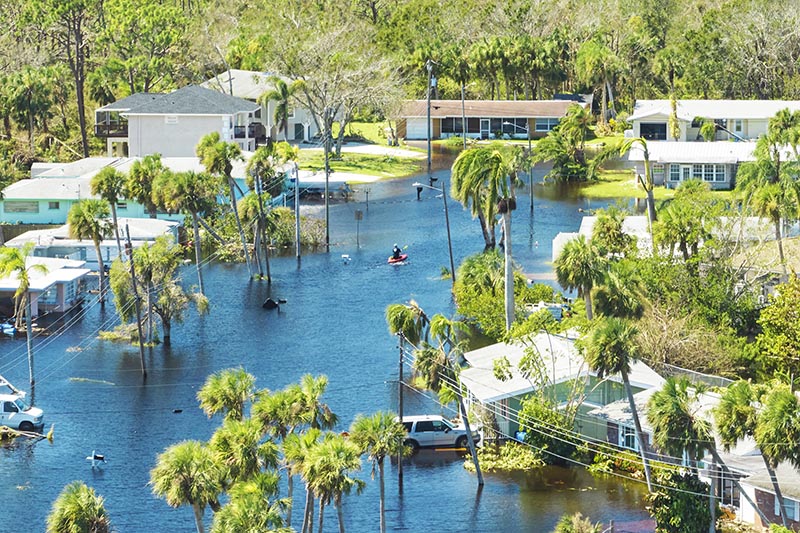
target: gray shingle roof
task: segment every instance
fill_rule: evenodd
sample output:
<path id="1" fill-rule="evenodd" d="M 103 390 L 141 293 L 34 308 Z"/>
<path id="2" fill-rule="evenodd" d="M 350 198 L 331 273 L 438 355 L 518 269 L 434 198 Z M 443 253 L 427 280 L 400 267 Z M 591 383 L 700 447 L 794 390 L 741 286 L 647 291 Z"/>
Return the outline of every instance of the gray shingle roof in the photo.
<path id="1" fill-rule="evenodd" d="M 109 104 L 98 109 L 98 111 L 126 111 L 157 99 L 164 95 L 162 93 L 136 93 L 127 97 Z"/>
<path id="2" fill-rule="evenodd" d="M 156 114 L 185 115 L 230 115 L 242 112 L 253 112 L 259 109 L 259 105 L 244 99 L 224 94 L 217 91 L 193 85 L 189 85 L 168 94 L 164 94 L 159 97 L 130 109 L 126 114 L 131 115 Z"/>

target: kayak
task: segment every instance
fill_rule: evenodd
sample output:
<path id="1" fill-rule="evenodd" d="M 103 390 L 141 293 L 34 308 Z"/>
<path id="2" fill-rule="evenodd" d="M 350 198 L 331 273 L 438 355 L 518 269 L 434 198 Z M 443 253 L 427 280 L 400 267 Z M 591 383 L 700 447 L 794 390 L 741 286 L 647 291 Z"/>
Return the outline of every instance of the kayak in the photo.
<path id="1" fill-rule="evenodd" d="M 400 263 L 404 261 L 408 258 L 408 254 L 402 254 L 397 258 L 393 258 L 395 257 L 390 256 L 387 261 L 390 264 L 395 264 Z"/>

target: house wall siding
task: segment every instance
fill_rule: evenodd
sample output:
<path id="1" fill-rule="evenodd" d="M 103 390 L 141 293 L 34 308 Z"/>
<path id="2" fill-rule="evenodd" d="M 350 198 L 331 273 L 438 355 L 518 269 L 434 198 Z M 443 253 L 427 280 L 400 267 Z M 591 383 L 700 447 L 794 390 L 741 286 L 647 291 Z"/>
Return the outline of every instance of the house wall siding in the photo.
<path id="1" fill-rule="evenodd" d="M 158 153 L 165 157 L 192 157 L 196 155 L 195 148 L 202 137 L 214 131 L 219 132 L 223 140 L 233 141 L 233 128 L 222 127 L 233 122 L 231 117 L 209 116 L 200 116 L 182 115 L 177 117 L 177 124 L 165 124 L 165 115 L 129 117 L 129 156 L 134 157 L 142 157 L 153 154 Z"/>
<path id="2" fill-rule="evenodd" d="M 756 487 L 754 489 L 755 501 L 759 508 L 768 519 L 773 523 L 781 524 L 781 518 L 775 514 L 775 495 L 769 492 L 763 491 Z M 791 519 L 787 519 L 787 524 L 792 531 L 800 531 L 800 521 L 796 521 Z M 757 524 L 760 524 L 760 518 L 756 512 L 755 514 L 755 519 Z"/>

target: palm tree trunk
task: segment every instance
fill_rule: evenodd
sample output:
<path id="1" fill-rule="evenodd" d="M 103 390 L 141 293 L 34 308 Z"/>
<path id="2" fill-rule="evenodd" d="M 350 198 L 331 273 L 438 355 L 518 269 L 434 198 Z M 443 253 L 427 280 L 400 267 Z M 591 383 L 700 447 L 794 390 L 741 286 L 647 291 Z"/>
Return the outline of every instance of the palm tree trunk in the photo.
<path id="1" fill-rule="evenodd" d="M 204 533 L 203 514 L 203 509 L 197 504 L 192 504 L 192 506 L 194 513 L 196 528 L 197 533 Z"/>
<path id="2" fill-rule="evenodd" d="M 121 241 L 119 231 L 116 207 L 116 202 L 108 202 L 110 203 L 113 221 L 116 240 L 118 249 L 118 255 L 121 259 L 123 257 Z"/>
<path id="3" fill-rule="evenodd" d="M 313 521 L 314 499 L 313 494 L 308 487 L 306 490 L 306 499 L 304 511 L 304 516 L 302 529 L 302 533 L 313 533 Z"/>
<path id="4" fill-rule="evenodd" d="M 782 267 L 783 273 L 786 276 L 787 272 L 785 259 L 781 231 L 781 222 L 780 218 L 775 221 L 775 236 L 777 243 L 779 255 L 779 259 Z"/>
<path id="5" fill-rule="evenodd" d="M 291 522 L 293 499 L 293 475 L 289 472 L 287 476 L 287 497 L 288 501 L 286 511 L 286 524 L 287 528 L 291 528 Z"/>
<path id="6" fill-rule="evenodd" d="M 384 460 L 382 457 L 378 462 L 379 475 L 379 479 L 380 511 L 380 533 L 386 533 L 385 512 L 385 500 L 384 465 Z"/>
<path id="7" fill-rule="evenodd" d="M 99 241 L 95 241 L 94 244 L 97 257 L 98 261 L 99 279 L 99 297 L 101 308 L 104 308 L 105 298 L 105 278 L 104 265 Z"/>
<path id="8" fill-rule="evenodd" d="M 485 243 L 485 250 L 494 249 L 496 244 L 495 236 L 493 227 L 490 228 L 484 215 L 483 212 L 479 211 L 478 217 L 480 224 Z"/>
<path id="9" fill-rule="evenodd" d="M 593 320 L 592 302 L 591 297 L 591 289 L 584 288 L 582 292 L 584 297 L 587 319 L 589 320 Z"/>
<path id="10" fill-rule="evenodd" d="M 262 214 L 262 223 L 260 224 L 261 230 L 261 241 L 264 248 L 264 253 L 265 265 L 267 277 L 268 284 L 271 284 L 271 275 L 269 255 L 269 241 L 267 238 L 266 228 L 266 224 L 264 220 Z"/>
<path id="11" fill-rule="evenodd" d="M 318 526 L 318 533 L 323 533 L 324 511 L 324 509 L 325 505 L 324 500 L 320 499 L 320 503 L 319 507 L 318 518 L 319 523 Z"/>
<path id="12" fill-rule="evenodd" d="M 337 510 L 337 515 L 339 527 L 339 533 L 345 533 L 344 521 L 343 512 L 342 508 L 341 495 L 338 495 L 335 500 L 335 506 Z"/>
<path id="13" fill-rule="evenodd" d="M 763 459 L 775 492 L 775 495 L 778 500 L 779 504 L 778 506 L 783 527 L 788 529 L 786 514 L 785 502 L 782 493 L 777 477 L 777 475 L 774 469 L 766 457 L 762 455 Z"/>
<path id="14" fill-rule="evenodd" d="M 739 490 L 740 496 L 744 498 L 751 506 L 760 517 L 764 525 L 770 524 L 770 520 L 768 519 L 749 495 L 748 493 L 743 490 L 739 482 L 739 480 L 730 470 L 719 454 L 715 446 L 712 444 L 710 451 L 714 460 L 721 468 L 724 474 L 729 475 L 731 479 L 735 484 Z"/>
<path id="15" fill-rule="evenodd" d="M 199 217 L 197 213 L 192 213 L 193 229 L 195 256 L 196 266 L 198 278 L 198 284 L 200 293 L 204 295 L 204 288 L 201 267 L 201 247 L 198 220 Z"/>
<path id="16" fill-rule="evenodd" d="M 636 437 L 638 441 L 639 445 L 640 454 L 642 458 L 648 490 L 650 492 L 652 492 L 652 488 L 651 475 L 649 461 L 647 457 L 647 446 L 641 426 L 637 410 L 635 404 L 627 372 L 622 372 L 622 377 L 631 412 L 633 419 L 636 432 Z"/>
<path id="17" fill-rule="evenodd" d="M 712 460 L 709 477 L 710 477 L 709 496 L 709 508 L 711 519 L 709 525 L 709 533 L 716 533 L 716 511 L 717 507 L 716 498 L 717 478 L 716 471 L 717 473 L 716 460 L 712 454 Z"/>
<path id="18" fill-rule="evenodd" d="M 231 204 L 243 248 L 244 257 L 249 271 L 250 276 L 252 279 L 253 273 L 246 241 L 238 211 L 233 178 L 228 177 L 229 187 L 231 200 Z"/>
<path id="19" fill-rule="evenodd" d="M 261 262 L 260 253 L 260 244 L 261 238 L 259 229 L 256 227 L 254 231 L 254 261 L 258 272 L 259 278 L 263 278 L 264 274 Z M 257 222 L 257 227 L 259 225 Z"/>
<path id="20" fill-rule="evenodd" d="M 512 325 L 515 317 L 513 265 L 511 230 L 511 205 L 506 206 L 507 211 L 502 215 L 504 234 L 504 249 L 505 265 L 504 269 L 505 279 L 505 286 L 504 290 L 505 300 L 505 309 L 506 331 L 510 331 Z"/>

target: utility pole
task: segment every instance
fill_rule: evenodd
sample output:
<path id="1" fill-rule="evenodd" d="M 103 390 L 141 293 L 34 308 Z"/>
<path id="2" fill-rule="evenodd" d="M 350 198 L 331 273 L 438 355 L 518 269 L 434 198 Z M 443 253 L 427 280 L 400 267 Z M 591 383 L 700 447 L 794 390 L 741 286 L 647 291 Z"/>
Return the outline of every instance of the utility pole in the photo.
<path id="1" fill-rule="evenodd" d="M 452 286 L 454 290 L 456 279 L 456 272 L 455 272 L 453 255 L 451 234 L 447 201 L 447 183 L 443 178 L 442 185 L 442 195 L 443 199 L 447 234 L 448 245 L 450 264 Z"/>
<path id="2" fill-rule="evenodd" d="M 294 174 L 295 178 L 294 183 L 295 191 L 294 189 L 295 211 L 295 233 L 296 255 L 298 262 L 301 260 L 300 225 L 299 198 L 299 172 L 297 163 L 294 161 Z"/>
<path id="3" fill-rule="evenodd" d="M 463 149 L 466 150 L 467 148 L 466 129 L 465 106 L 465 84 L 462 79 L 461 90 L 461 96 L 462 118 L 462 127 Z"/>
<path id="4" fill-rule="evenodd" d="M 531 215 L 533 215 L 534 207 L 534 188 L 532 172 L 532 165 L 533 167 L 532 156 L 531 131 L 530 119 L 526 119 L 526 128 L 528 144 L 528 167 L 529 171 L 530 193 L 530 209 Z"/>
<path id="5" fill-rule="evenodd" d="M 430 181 L 432 164 L 431 151 L 432 130 L 431 117 L 431 91 L 432 79 L 433 61 L 429 58 L 426 62 L 427 76 L 427 173 Z"/>
<path id="6" fill-rule="evenodd" d="M 26 317 L 26 341 L 29 366 L 29 381 L 31 388 L 31 395 L 34 396 L 35 379 L 34 376 L 34 356 L 32 348 L 32 310 L 31 295 L 29 291 L 26 300 L 26 307 L 25 311 Z"/>
<path id="7" fill-rule="evenodd" d="M 143 344 L 144 342 L 141 321 L 141 316 L 140 299 L 137 288 L 134 263 L 132 256 L 132 247 L 128 225 L 126 223 L 126 241 L 125 248 L 129 263 L 132 286 L 134 297 L 135 307 L 137 319 L 137 328 L 139 340 L 139 345 L 141 368 L 143 380 L 146 380 L 147 374 L 146 370 Z"/>
<path id="8" fill-rule="evenodd" d="M 399 420 L 402 422 L 404 414 L 403 401 L 404 374 L 403 353 L 405 338 L 402 332 L 398 332 L 399 361 L 398 395 L 398 412 Z M 398 453 L 398 481 L 400 489 L 402 491 L 403 479 L 403 474 L 402 453 Z"/>

